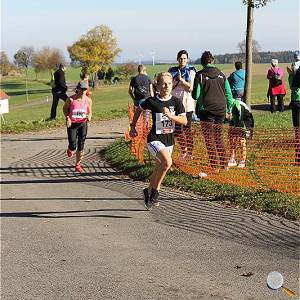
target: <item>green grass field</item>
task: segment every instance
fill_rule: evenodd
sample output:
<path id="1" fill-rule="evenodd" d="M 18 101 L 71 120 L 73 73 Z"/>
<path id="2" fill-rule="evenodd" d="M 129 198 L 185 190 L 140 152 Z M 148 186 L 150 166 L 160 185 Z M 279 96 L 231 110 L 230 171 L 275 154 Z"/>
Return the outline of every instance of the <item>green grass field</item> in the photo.
<path id="1" fill-rule="evenodd" d="M 50 88 L 47 84 L 50 79 L 49 73 L 44 72 L 38 74 L 37 79 L 35 74 L 32 69 L 29 69 L 28 81 L 29 93 L 29 102 L 26 104 L 25 85 L 25 76 L 2 78 L 1 83 L 1 89 L 5 91 L 9 96 L 10 113 L 4 115 L 5 122 L 1 124 L 1 132 L 19 132 L 29 130 L 37 130 L 41 128 L 47 128 L 56 126 L 60 126 L 63 122 L 62 107 L 63 103 L 61 100 L 57 110 L 59 119 L 54 122 L 43 122 L 49 116 L 52 100 L 52 96 Z M 126 116 L 127 112 L 127 104 L 132 101 L 127 94 L 129 81 L 122 84 L 110 86 L 105 84 L 98 89 L 92 91 L 94 119 L 95 120 Z M 269 67 L 268 63 L 253 66 L 252 104 L 262 104 L 267 102 L 266 96 L 268 85 L 268 81 L 266 78 L 266 73 Z M 258 111 L 255 116 L 257 126 L 275 127 L 279 126 L 286 127 L 291 127 L 291 122 L 290 111 L 280 114 L 275 114 L 271 115 L 268 111 L 265 114 Z M 75 84 L 79 80 L 80 68 L 68 68 L 66 72 L 66 81 Z M 169 69 L 170 65 L 157 65 L 155 66 L 147 66 L 148 75 L 153 79 L 155 74 Z M 216 65 L 228 75 L 233 71 L 233 65 Z M 286 105 L 289 102 L 290 94 L 287 87 Z M 201 65 L 196 65 L 198 71 Z M 287 75 L 284 80 L 287 81 Z"/>

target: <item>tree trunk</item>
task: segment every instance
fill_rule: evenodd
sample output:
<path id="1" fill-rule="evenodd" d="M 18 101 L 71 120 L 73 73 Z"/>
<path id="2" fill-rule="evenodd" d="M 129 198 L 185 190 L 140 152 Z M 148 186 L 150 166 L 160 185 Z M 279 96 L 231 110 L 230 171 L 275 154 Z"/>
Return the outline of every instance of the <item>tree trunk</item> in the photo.
<path id="1" fill-rule="evenodd" d="M 247 22 L 246 43 L 246 74 L 245 95 L 245 101 L 248 106 L 251 107 L 251 96 L 252 76 L 252 53 L 253 45 L 252 47 L 253 41 L 253 29 L 254 17 L 253 19 L 254 11 L 254 4 L 253 0 L 251 1 L 250 1 L 247 7 Z"/>
<path id="2" fill-rule="evenodd" d="M 27 75 L 28 77 L 27 68 L 25 68 L 25 73 L 26 79 L 25 83 L 26 81 L 26 102 L 28 103 L 29 102 L 28 95 L 28 80 Z"/>

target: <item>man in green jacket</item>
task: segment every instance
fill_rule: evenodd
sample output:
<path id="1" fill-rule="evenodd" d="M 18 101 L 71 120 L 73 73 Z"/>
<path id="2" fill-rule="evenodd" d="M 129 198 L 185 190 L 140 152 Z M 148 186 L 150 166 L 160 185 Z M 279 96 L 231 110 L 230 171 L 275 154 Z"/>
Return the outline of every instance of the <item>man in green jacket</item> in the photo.
<path id="1" fill-rule="evenodd" d="M 300 164 L 300 69 L 299 67 L 296 71 L 287 66 L 287 71 L 289 74 L 289 78 L 288 76 L 289 83 L 291 90 L 291 104 L 293 125 L 295 132 L 295 164 L 299 166 Z"/>
<path id="2" fill-rule="evenodd" d="M 225 147 L 222 138 L 222 128 L 226 115 L 228 119 L 230 119 L 232 106 L 234 100 L 231 91 L 230 85 L 224 73 L 213 65 L 214 59 L 210 51 L 204 51 L 201 57 L 201 64 L 203 65 L 203 69 L 197 72 L 194 82 L 192 97 L 197 100 L 196 109 L 196 115 L 200 118 L 202 130 L 209 158 L 210 166 L 215 171 L 220 165 L 222 169 L 227 169 L 227 163 Z M 217 154 L 219 157 L 219 165 L 217 161 Z"/>

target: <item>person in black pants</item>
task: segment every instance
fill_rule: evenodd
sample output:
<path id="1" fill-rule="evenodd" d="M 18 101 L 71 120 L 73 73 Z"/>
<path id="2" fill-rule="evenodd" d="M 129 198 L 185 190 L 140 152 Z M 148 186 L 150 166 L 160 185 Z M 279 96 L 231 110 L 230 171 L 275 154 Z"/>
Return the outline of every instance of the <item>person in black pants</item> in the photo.
<path id="1" fill-rule="evenodd" d="M 300 166 L 300 68 L 299 68 L 295 71 L 287 66 L 287 71 L 289 75 L 288 79 L 291 90 L 291 104 L 290 104 L 292 111 L 292 118 L 295 136 L 294 142 L 295 146 L 295 165 L 296 165 Z"/>
<path id="2" fill-rule="evenodd" d="M 214 172 L 219 172 L 219 167 L 224 170 L 228 170 L 227 163 L 226 152 L 222 137 L 223 124 L 226 116 L 230 118 L 233 101 L 231 89 L 225 74 L 213 65 L 214 59 L 210 51 L 204 51 L 201 57 L 201 64 L 203 65 L 203 69 L 197 72 L 194 80 L 194 84 L 192 92 L 192 97 L 197 100 L 196 109 L 196 115 L 200 118 L 202 131 L 204 136 L 206 146 L 209 158 L 210 169 Z M 199 177 L 206 177 L 206 173 L 200 172 Z"/>
<path id="3" fill-rule="evenodd" d="M 66 101 L 68 97 L 66 93 L 67 89 L 68 89 L 66 84 L 65 77 L 65 72 L 66 68 L 63 64 L 59 64 L 59 68 L 54 74 L 54 86 L 52 89 L 53 99 L 52 103 L 51 110 L 50 118 L 46 120 L 55 120 L 56 118 L 56 113 L 59 100 L 60 99 L 61 99 L 65 102 Z"/>

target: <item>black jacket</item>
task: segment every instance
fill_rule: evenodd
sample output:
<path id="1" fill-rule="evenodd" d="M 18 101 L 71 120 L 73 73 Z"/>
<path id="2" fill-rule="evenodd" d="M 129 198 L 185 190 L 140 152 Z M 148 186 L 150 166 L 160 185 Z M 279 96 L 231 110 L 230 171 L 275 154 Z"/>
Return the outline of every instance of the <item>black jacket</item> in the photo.
<path id="1" fill-rule="evenodd" d="M 58 91 L 65 92 L 66 92 L 68 88 L 67 87 L 65 79 L 65 72 L 63 70 L 59 69 L 54 73 L 55 88 L 54 86 L 53 91 L 58 92 Z"/>
<path id="2" fill-rule="evenodd" d="M 195 78 L 194 83 L 194 87 L 192 96 L 195 100 L 195 94 L 197 91 L 197 86 L 200 85 L 203 90 L 203 96 L 202 103 L 205 110 L 217 115 L 224 115 L 226 108 L 227 102 L 225 94 L 225 84 L 226 76 L 218 68 L 211 66 L 206 66 L 202 70 L 197 72 Z"/>

